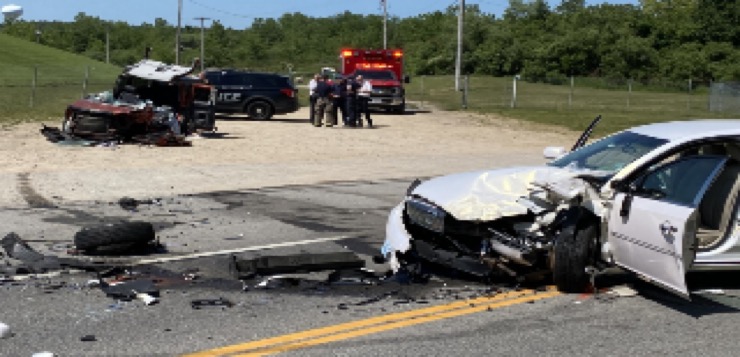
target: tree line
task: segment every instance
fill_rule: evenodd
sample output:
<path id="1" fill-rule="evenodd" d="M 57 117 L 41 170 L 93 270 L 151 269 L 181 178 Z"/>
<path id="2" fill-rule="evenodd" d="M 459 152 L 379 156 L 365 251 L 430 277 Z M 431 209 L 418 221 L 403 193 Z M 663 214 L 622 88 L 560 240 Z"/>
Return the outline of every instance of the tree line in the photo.
<path id="1" fill-rule="evenodd" d="M 499 17 L 481 11 L 478 5 L 467 5 L 464 14 L 462 73 L 499 76 L 519 75 L 530 80 L 554 79 L 581 76 L 631 79 L 641 81 L 693 79 L 697 81 L 740 80 L 740 2 L 735 0 L 641 0 L 639 5 L 619 4 L 586 5 L 584 0 L 563 0 L 553 8 L 544 0 L 509 0 L 508 9 Z M 346 47 L 383 48 L 383 17 L 378 15 L 360 15 L 346 12 L 326 17 L 309 17 L 297 12 L 285 14 L 278 18 L 257 18 L 245 29 L 226 28 L 216 19 L 205 30 L 205 64 L 209 67 L 225 67 L 286 72 L 312 73 L 322 66 L 337 66 L 339 50 Z M 5 21 L 1 32 L 100 60 L 124 66 L 142 59 L 146 47 L 152 47 L 151 58 L 174 64 L 176 27 L 160 18 L 138 25 L 106 20 L 80 13 L 70 22 L 51 22 Z M 387 18 L 387 47 L 404 49 L 407 72 L 413 75 L 437 75 L 454 73 L 457 39 L 458 8 L 451 6 L 444 11 L 437 11 L 406 18 Z M 181 63 L 200 56 L 200 27 L 184 26 L 181 32 Z"/>

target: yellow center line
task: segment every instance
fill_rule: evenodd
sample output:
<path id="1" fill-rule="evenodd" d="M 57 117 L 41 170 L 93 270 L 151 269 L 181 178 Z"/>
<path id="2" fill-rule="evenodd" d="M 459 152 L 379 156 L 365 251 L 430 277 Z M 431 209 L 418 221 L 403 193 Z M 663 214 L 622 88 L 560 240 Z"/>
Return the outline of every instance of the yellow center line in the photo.
<path id="1" fill-rule="evenodd" d="M 438 314 L 422 316 L 383 325 L 377 325 L 365 329 L 350 331 L 303 341 L 287 345 L 279 346 L 272 348 L 259 350 L 243 354 L 234 355 L 233 357 L 262 356 L 284 352 L 337 341 L 371 334 L 385 331 L 439 320 L 508 306 L 547 298 L 559 295 L 558 291 L 553 291 L 535 295 L 529 295 L 521 297 L 490 304 L 477 305 L 472 307 L 444 312 Z"/>
<path id="2" fill-rule="evenodd" d="M 221 356 L 258 350 L 260 355 L 294 349 L 363 335 L 440 319 L 467 314 L 492 308 L 496 308 L 560 295 L 550 287 L 546 292 L 537 293 L 531 290 L 514 291 L 490 296 L 461 301 L 409 311 L 384 315 L 357 321 L 335 325 L 239 344 L 209 350 L 186 355 L 183 357 Z M 433 316 L 424 315 L 438 314 Z M 462 309 L 462 311 L 452 311 Z M 386 324 L 381 326 L 374 325 Z"/>

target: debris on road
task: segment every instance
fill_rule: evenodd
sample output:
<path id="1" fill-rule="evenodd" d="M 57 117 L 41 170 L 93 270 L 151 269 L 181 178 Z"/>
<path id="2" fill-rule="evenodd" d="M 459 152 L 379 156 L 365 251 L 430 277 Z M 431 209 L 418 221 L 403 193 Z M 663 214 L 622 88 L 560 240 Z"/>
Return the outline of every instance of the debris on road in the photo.
<path id="1" fill-rule="evenodd" d="M 138 200 L 134 198 L 128 197 L 122 197 L 118 202 L 119 206 L 123 209 L 129 211 L 136 211 L 139 205 L 146 204 L 157 204 L 161 202 L 161 200 L 156 199 L 142 200 Z"/>
<path id="2" fill-rule="evenodd" d="M 94 335 L 85 335 L 80 338 L 80 341 L 87 342 L 92 342 L 97 341 L 96 336 Z"/>
<path id="3" fill-rule="evenodd" d="M 32 248 L 15 233 L 11 232 L 4 237 L 0 242 L 0 244 L 5 252 L 7 257 L 17 261 L 12 265 L 9 261 L 4 267 L 0 267 L 0 272 L 11 275 L 37 274 L 73 268 L 85 270 L 89 270 L 95 268 L 93 264 L 76 259 L 42 254 Z"/>
<path id="4" fill-rule="evenodd" d="M 149 222 L 131 221 L 122 221 L 124 222 L 102 224 L 87 226 L 83 228 L 75 234 L 74 241 L 76 248 L 86 254 L 102 255 L 123 254 L 140 251 L 151 246 L 155 239 L 155 233 L 153 225 Z"/>
<path id="5" fill-rule="evenodd" d="M 33 354 L 31 357 L 55 357 L 55 354 L 51 352 L 47 351 L 42 351 L 44 352 L 38 352 Z"/>
<path id="6" fill-rule="evenodd" d="M 232 256 L 232 270 L 238 279 L 251 278 L 255 276 L 265 276 L 278 274 L 297 273 L 304 273 L 328 270 L 349 269 L 358 269 L 365 266 L 365 261 L 354 253 L 349 251 L 342 251 L 340 252 L 314 253 L 302 252 L 298 254 L 267 256 L 260 256 L 248 258 Z"/>
<path id="7" fill-rule="evenodd" d="M 109 283 L 104 281 L 101 282 L 101 290 L 109 297 L 127 301 L 137 299 L 137 294 L 146 294 L 155 297 L 159 297 L 159 290 L 151 279 L 138 279 L 129 281 Z"/>
<path id="8" fill-rule="evenodd" d="M 619 285 L 611 288 L 606 292 L 608 294 L 617 297 L 633 297 L 638 295 L 638 293 L 635 289 L 628 285 Z"/>
<path id="9" fill-rule="evenodd" d="M 207 308 L 219 307 L 223 309 L 230 308 L 234 306 L 232 302 L 222 297 L 217 298 L 219 299 L 200 299 L 191 301 L 191 307 L 197 310 Z"/>
<path id="10" fill-rule="evenodd" d="M 7 324 L 0 322 L 0 339 L 5 339 L 13 336 L 12 332 L 10 328 Z"/>

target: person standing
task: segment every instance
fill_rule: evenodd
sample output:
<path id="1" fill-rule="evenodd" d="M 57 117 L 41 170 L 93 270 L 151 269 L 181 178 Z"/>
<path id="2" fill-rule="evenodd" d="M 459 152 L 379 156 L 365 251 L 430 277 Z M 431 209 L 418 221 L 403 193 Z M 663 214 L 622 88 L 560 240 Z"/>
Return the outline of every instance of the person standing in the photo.
<path id="1" fill-rule="evenodd" d="M 310 116 L 309 120 L 312 125 L 314 121 L 315 115 L 315 109 L 317 98 L 316 92 L 315 92 L 317 85 L 321 78 L 319 74 L 315 74 L 309 83 L 309 92 L 310 112 Z"/>
<path id="2" fill-rule="evenodd" d="M 348 127 L 355 127 L 357 124 L 357 93 L 359 86 L 356 80 L 352 78 L 348 78 L 345 86 L 346 88 L 346 93 L 345 108 L 347 117 Z"/>
<path id="3" fill-rule="evenodd" d="M 315 91 L 317 97 L 316 101 L 315 112 L 313 123 L 314 126 L 319 127 L 323 125 L 324 114 L 327 113 L 329 117 L 327 121 L 327 126 L 330 126 L 330 118 L 333 104 L 331 98 L 332 90 L 332 86 L 329 84 L 327 75 L 322 77 L 318 82 Z"/>
<path id="4" fill-rule="evenodd" d="M 346 115 L 345 106 L 347 95 L 346 96 L 347 90 L 346 86 L 347 82 L 346 78 L 342 77 L 333 85 L 333 108 L 334 124 L 337 125 L 336 119 L 338 114 L 342 119 L 342 121 L 345 126 L 348 124 L 348 119 Z"/>
<path id="5" fill-rule="evenodd" d="M 369 106 L 370 100 L 370 96 L 372 92 L 372 85 L 369 80 L 364 80 L 362 75 L 358 75 L 356 79 L 359 85 L 359 89 L 357 94 L 358 98 L 358 103 L 357 122 L 360 127 L 363 126 L 362 122 L 362 118 L 363 112 L 369 129 L 373 127 L 372 120 L 370 116 Z"/>

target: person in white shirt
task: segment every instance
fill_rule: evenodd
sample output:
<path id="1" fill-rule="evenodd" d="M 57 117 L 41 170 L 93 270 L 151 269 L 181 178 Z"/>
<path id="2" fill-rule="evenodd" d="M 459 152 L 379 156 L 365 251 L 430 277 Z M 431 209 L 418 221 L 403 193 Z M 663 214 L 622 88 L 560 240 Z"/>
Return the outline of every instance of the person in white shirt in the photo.
<path id="1" fill-rule="evenodd" d="M 320 78 L 319 74 L 315 74 L 309 83 L 309 91 L 310 113 L 310 124 L 313 125 L 315 116 L 315 109 L 317 98 L 315 91 L 317 85 Z"/>
<path id="2" fill-rule="evenodd" d="M 357 96 L 358 94 L 359 109 L 357 115 L 357 120 L 358 126 L 362 126 L 362 118 L 363 112 L 367 122 L 368 128 L 373 128 L 372 120 L 370 116 L 369 105 L 370 99 L 370 95 L 372 92 L 372 85 L 369 80 L 364 80 L 362 75 L 358 75 L 356 79 L 357 82 L 360 83 L 360 87 Z"/>

